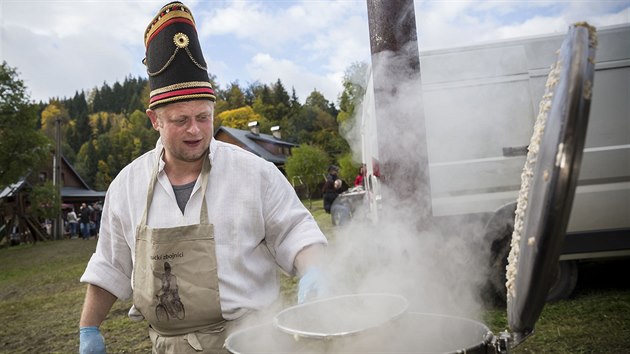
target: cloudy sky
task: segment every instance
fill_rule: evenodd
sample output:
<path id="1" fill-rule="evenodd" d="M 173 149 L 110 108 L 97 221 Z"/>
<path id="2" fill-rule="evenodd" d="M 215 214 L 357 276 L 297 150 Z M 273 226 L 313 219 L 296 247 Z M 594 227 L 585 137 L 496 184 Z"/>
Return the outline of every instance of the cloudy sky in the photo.
<path id="1" fill-rule="evenodd" d="M 271 84 L 280 78 L 289 92 L 293 86 L 302 102 L 314 88 L 322 92 L 327 99 L 337 102 L 344 71 L 354 61 L 370 62 L 370 52 L 366 0 L 207 0 L 183 2 L 191 8 L 196 20 L 209 71 L 216 76 L 221 87 L 236 81 L 243 86 L 256 82 Z M 110 85 L 131 75 L 147 77 L 141 61 L 144 55 L 143 33 L 148 23 L 166 1 L 108 0 L 0 0 L 0 59 L 17 68 L 33 99 L 46 101 L 51 97 L 72 97 L 76 91 L 89 90 L 106 82 Z M 571 23 L 584 20 L 597 27 L 630 23 L 630 0 L 591 0 L 568 1 L 534 0 L 527 1 L 509 0 L 466 1 L 462 0 L 417 1 L 415 7 L 419 46 L 423 50 L 551 33 L 565 33 Z"/>

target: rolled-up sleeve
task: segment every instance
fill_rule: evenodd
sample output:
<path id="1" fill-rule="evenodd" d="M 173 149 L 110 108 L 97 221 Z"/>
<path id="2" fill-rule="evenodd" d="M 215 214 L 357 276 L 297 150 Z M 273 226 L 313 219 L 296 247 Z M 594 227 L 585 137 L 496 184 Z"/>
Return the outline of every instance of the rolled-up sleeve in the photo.
<path id="1" fill-rule="evenodd" d="M 108 291 L 121 300 L 126 300 L 130 298 L 132 294 L 132 288 L 131 281 L 133 266 L 131 249 L 125 237 L 125 233 L 122 219 L 113 213 L 112 203 L 116 203 L 117 197 L 108 192 L 105 201 L 102 214 L 100 234 L 95 252 L 89 261 L 85 271 L 80 280 L 81 282 L 88 283 L 98 286 Z"/>
<path id="2" fill-rule="evenodd" d="M 267 244 L 277 263 L 288 274 L 295 275 L 294 263 L 296 255 L 304 248 L 316 244 L 326 245 L 327 241 L 315 220 L 299 199 L 291 185 L 278 169 L 273 166 L 267 169 L 267 187 L 265 193 L 265 227 Z"/>

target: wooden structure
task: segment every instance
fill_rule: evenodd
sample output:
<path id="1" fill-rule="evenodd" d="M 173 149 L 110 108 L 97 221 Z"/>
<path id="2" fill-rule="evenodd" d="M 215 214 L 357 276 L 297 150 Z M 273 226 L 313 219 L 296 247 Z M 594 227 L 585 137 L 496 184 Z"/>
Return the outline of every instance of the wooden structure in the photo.
<path id="1" fill-rule="evenodd" d="M 33 186 L 52 180 L 53 175 L 52 158 L 49 163 L 43 165 L 39 170 L 33 171 L 27 176 L 12 184 L 0 190 L 0 244 L 8 243 L 13 244 L 50 239 L 50 222 L 37 220 L 29 212 L 30 205 L 29 195 Z M 61 190 L 62 208 L 64 219 L 68 211 L 74 208 L 78 211 L 78 206 L 82 203 L 90 204 L 104 200 L 105 192 L 92 190 L 65 158 L 62 158 L 61 169 L 61 180 L 62 186 Z"/>

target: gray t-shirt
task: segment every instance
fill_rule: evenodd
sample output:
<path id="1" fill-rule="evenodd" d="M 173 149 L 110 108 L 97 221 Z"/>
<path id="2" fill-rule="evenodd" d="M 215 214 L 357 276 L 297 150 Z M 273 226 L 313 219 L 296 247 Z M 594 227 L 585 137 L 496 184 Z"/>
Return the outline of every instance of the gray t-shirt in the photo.
<path id="1" fill-rule="evenodd" d="M 181 185 L 172 185 L 174 193 L 175 194 L 177 203 L 182 213 L 184 213 L 185 207 L 189 199 L 196 181 L 194 181 L 187 184 Z"/>

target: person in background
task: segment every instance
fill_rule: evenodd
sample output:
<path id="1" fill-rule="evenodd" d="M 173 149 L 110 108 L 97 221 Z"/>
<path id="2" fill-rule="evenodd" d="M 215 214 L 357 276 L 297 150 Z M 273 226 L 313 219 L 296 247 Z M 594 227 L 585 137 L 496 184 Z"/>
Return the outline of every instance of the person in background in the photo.
<path id="1" fill-rule="evenodd" d="M 279 267 L 287 274 L 299 277 L 297 302 L 303 302 L 314 294 L 320 294 L 325 284 L 321 263 L 327 241 L 313 217 L 300 201 L 291 185 L 276 166 L 237 146 L 213 139 L 213 124 L 215 97 L 199 42 L 194 19 L 189 9 L 179 1 L 164 5 L 145 30 L 146 64 L 151 89 L 147 115 L 160 136 L 154 149 L 134 160 L 119 173 L 110 185 L 103 205 L 100 234 L 95 252 L 89 261 L 80 281 L 88 284 L 80 322 L 80 353 L 105 353 L 105 343 L 99 329 L 117 298 L 134 300 L 128 316 L 132 319 L 147 322 L 154 353 L 228 353 L 223 346 L 226 338 L 245 317 L 270 306 L 278 299 L 280 291 Z M 166 260 L 177 273 L 178 298 L 186 315 L 160 320 L 158 310 L 162 279 L 155 272 L 163 267 Z"/>
<path id="2" fill-rule="evenodd" d="M 68 222 L 71 239 L 76 239 L 77 237 L 77 232 L 78 220 L 77 215 L 74 209 L 74 208 L 68 212 L 67 217 L 67 222 Z"/>
<path id="3" fill-rule="evenodd" d="M 354 184 L 355 187 L 364 187 L 364 179 L 366 172 L 366 168 L 364 163 L 359 169 L 359 172 L 355 179 Z"/>
<path id="4" fill-rule="evenodd" d="M 98 234 L 100 227 L 100 225 L 102 209 L 101 205 L 97 202 L 96 202 L 92 204 L 91 209 L 91 221 L 92 229 L 91 236 L 98 238 Z"/>
<path id="5" fill-rule="evenodd" d="M 324 209 L 326 213 L 330 213 L 332 205 L 334 201 L 340 193 L 340 188 L 342 184 L 338 176 L 339 167 L 331 164 L 328 168 L 327 173 L 326 180 L 322 188 L 323 196 L 323 203 Z"/>
<path id="6" fill-rule="evenodd" d="M 79 211 L 80 229 L 83 241 L 84 240 L 88 240 L 90 236 L 90 221 L 91 213 L 90 209 L 87 205 L 86 203 L 82 203 L 82 204 Z"/>

